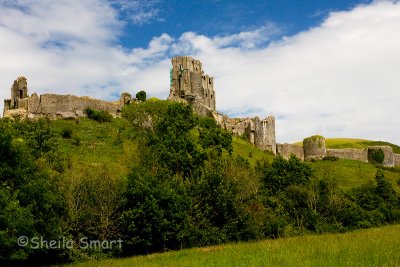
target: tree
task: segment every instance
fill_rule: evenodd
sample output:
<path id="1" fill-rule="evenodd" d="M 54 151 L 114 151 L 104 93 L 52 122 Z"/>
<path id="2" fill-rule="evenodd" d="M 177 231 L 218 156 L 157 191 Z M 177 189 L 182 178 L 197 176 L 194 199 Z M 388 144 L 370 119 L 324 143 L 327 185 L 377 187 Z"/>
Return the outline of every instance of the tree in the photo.
<path id="1" fill-rule="evenodd" d="M 143 102 L 147 101 L 146 100 L 147 95 L 145 91 L 142 90 L 142 91 L 137 92 L 136 97 L 137 99 Z"/>
<path id="2" fill-rule="evenodd" d="M 280 157 L 275 158 L 272 164 L 267 163 L 259 164 L 257 168 L 261 174 L 265 189 L 273 194 L 286 189 L 289 185 L 299 185 L 308 183 L 312 173 L 311 169 L 306 163 L 302 163 L 299 159 L 292 155 L 288 161 Z"/>

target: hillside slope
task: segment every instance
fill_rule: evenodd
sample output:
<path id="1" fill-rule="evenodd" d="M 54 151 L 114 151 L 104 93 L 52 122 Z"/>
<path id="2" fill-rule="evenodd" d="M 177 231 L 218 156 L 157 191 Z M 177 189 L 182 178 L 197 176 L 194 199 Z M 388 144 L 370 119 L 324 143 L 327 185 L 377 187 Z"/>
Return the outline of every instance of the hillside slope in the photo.
<path id="1" fill-rule="evenodd" d="M 127 126 L 127 122 L 122 119 L 116 119 L 111 122 L 101 123 L 87 119 L 80 119 L 78 124 L 72 120 L 57 120 L 53 122 L 56 129 L 61 132 L 65 129 L 69 128 L 73 129 L 72 138 L 63 139 L 62 146 L 62 150 L 71 157 L 72 164 L 77 168 L 97 168 L 102 165 L 106 165 L 114 171 L 110 172 L 116 177 L 121 177 L 127 174 L 130 165 L 135 156 L 137 144 L 121 135 L 122 130 Z M 340 188 L 346 191 L 357 186 L 373 181 L 376 173 L 376 168 L 373 164 L 350 160 L 341 159 L 335 162 L 325 161 L 320 161 L 309 163 L 315 172 L 315 175 L 324 179 L 333 179 L 337 181 Z M 272 163 L 274 157 L 271 153 L 262 151 L 239 137 L 233 137 L 233 156 L 240 156 L 248 160 L 251 166 L 255 166 L 256 162 L 264 159 Z M 360 139 L 327 139 L 327 143 L 329 147 L 361 147 L 381 143 Z M 400 192 L 400 168 L 392 168 L 384 170 L 385 175 L 392 183 L 395 189 Z M 76 139 L 80 140 L 79 145 L 74 144 Z M 393 148 L 397 145 L 390 144 Z"/>

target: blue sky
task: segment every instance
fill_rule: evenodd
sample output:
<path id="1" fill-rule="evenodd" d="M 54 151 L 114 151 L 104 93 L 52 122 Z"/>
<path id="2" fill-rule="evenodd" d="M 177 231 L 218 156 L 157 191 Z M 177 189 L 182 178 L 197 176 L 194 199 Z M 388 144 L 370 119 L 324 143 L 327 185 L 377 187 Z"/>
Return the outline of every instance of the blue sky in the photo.
<path id="1" fill-rule="evenodd" d="M 123 9 L 124 3 L 133 1 L 115 1 L 113 5 L 122 10 L 120 17 L 127 24 L 119 40 L 120 44 L 126 47 L 145 47 L 153 37 L 166 33 L 175 38 L 185 32 L 192 31 L 202 35 L 213 36 L 223 36 L 245 31 L 251 31 L 269 23 L 277 25 L 281 31 L 273 37 L 277 39 L 284 35 L 293 35 L 298 32 L 306 30 L 319 24 L 330 12 L 348 10 L 362 3 L 367 3 L 372 1 L 334 0 L 307 0 L 303 1 L 289 0 L 273 0 L 259 1 L 237 0 L 233 1 L 225 0 L 200 0 L 194 1 L 173 0 L 169 1 L 144 1 L 140 6 L 142 13 L 150 15 L 140 18 L 135 17 L 137 8 L 136 3 Z"/>
<path id="2" fill-rule="evenodd" d="M 398 104 L 400 99 L 400 0 L 348 1 L 232 1 L 84 0 L 80 1 L 62 0 L 0 0 L 0 99 L 9 98 L 11 83 L 22 74 L 28 79 L 29 92 L 84 95 L 107 100 L 115 100 L 124 90 L 134 95 L 139 90 L 146 90 L 148 95 L 165 99 L 169 93 L 169 73 L 171 56 L 189 55 L 202 61 L 204 71 L 214 77 L 218 111 L 233 116 L 275 116 L 277 139 L 280 143 L 297 141 L 314 134 L 320 134 L 329 137 L 349 137 L 388 141 L 400 144 L 400 124 Z"/>

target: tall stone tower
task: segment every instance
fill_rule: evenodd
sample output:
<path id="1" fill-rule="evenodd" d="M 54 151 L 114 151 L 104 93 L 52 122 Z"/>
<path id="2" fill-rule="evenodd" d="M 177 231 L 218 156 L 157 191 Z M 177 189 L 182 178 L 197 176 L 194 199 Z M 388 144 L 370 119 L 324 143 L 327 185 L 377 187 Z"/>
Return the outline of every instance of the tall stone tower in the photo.
<path id="1" fill-rule="evenodd" d="M 276 145 L 275 124 L 275 120 L 274 116 L 269 116 L 263 120 L 260 121 L 258 117 L 255 118 L 255 137 L 254 144 L 258 147 L 263 150 L 267 150 L 272 151 L 275 155 L 276 153 Z"/>
<path id="2" fill-rule="evenodd" d="M 183 100 L 192 106 L 196 113 L 203 116 L 210 116 L 210 112 L 216 112 L 216 104 L 213 77 L 203 73 L 201 62 L 188 56 L 179 56 L 171 59 L 172 65 L 170 87 L 170 93 L 168 99 L 171 100 Z"/>
<path id="3" fill-rule="evenodd" d="M 26 108 L 27 103 L 25 101 L 28 96 L 28 92 L 27 81 L 25 77 L 21 76 L 15 80 L 11 88 L 11 99 L 5 99 L 4 102 L 4 112 L 8 110 L 13 109 Z"/>

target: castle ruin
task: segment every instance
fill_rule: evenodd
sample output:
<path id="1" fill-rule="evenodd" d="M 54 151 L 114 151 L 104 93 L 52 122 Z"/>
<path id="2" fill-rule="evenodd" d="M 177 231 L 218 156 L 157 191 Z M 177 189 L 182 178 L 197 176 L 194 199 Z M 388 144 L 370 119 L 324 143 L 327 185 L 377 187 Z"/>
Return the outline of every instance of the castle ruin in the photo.
<path id="1" fill-rule="evenodd" d="M 182 99 L 192 106 L 196 113 L 203 116 L 212 116 L 212 113 L 216 111 L 216 102 L 214 88 L 214 81 L 212 77 L 204 73 L 202 69 L 202 64 L 200 61 L 187 56 L 183 56 L 179 57 L 176 57 L 171 60 L 172 64 L 170 84 L 170 93 L 168 99 L 178 101 Z"/>
<path id="2" fill-rule="evenodd" d="M 38 95 L 35 93 L 30 96 L 28 94 L 28 87 L 26 77 L 19 77 L 14 82 L 11 88 L 11 99 L 4 100 L 4 106 L 3 117 L 17 118 L 22 119 L 35 119 L 45 117 L 52 119 L 64 119 L 85 117 L 85 110 L 88 108 L 99 110 L 103 110 L 108 112 L 115 117 L 119 115 L 122 107 L 134 100 L 131 95 L 127 93 L 123 93 L 118 101 L 109 102 L 88 97 L 80 97 L 72 95 L 66 95 L 48 94 Z"/>
<path id="3" fill-rule="evenodd" d="M 184 102 L 192 106 L 195 113 L 201 116 L 207 116 L 214 117 L 220 127 L 238 136 L 245 136 L 249 142 L 261 149 L 270 151 L 276 154 L 275 121 L 274 117 L 270 116 L 261 121 L 258 117 L 250 118 L 230 118 L 221 114 L 216 111 L 216 99 L 214 87 L 214 78 L 204 73 L 201 62 L 188 56 L 179 56 L 171 59 L 172 67 L 170 81 L 170 92 L 168 100 Z"/>
<path id="4" fill-rule="evenodd" d="M 293 155 L 302 160 L 309 160 L 322 159 L 327 156 L 368 162 L 374 161 L 371 155 L 377 151 L 382 152 L 384 156 L 382 164 L 389 167 L 400 166 L 400 154 L 395 154 L 390 146 L 376 146 L 359 149 L 348 148 L 344 149 L 332 149 L 326 148 L 325 138 L 321 136 L 314 136 L 304 139 L 303 146 L 292 144 L 276 144 L 275 119 L 272 115 L 262 119 L 258 117 L 246 118 L 231 118 L 216 111 L 216 98 L 213 77 L 204 73 L 201 62 L 188 56 L 179 56 L 172 59 L 172 68 L 170 74 L 170 92 L 167 100 L 183 102 L 189 104 L 197 115 L 213 117 L 219 126 L 237 136 L 241 136 L 260 149 L 283 157 L 287 159 Z M 52 119 L 63 119 L 85 117 L 86 115 L 84 111 L 88 108 L 106 111 L 115 117 L 119 116 L 122 108 L 126 105 L 136 100 L 128 93 L 123 93 L 118 101 L 109 102 L 88 97 L 80 97 L 72 95 L 45 94 L 41 95 L 33 94 L 28 96 L 28 85 L 25 77 L 19 77 L 14 82 L 11 88 L 11 99 L 4 100 L 4 106 L 3 117 L 26 119 L 36 119 L 44 117 Z"/>
<path id="5" fill-rule="evenodd" d="M 333 157 L 341 159 L 346 159 L 355 160 L 363 162 L 377 162 L 373 157 L 374 152 L 381 151 L 383 155 L 383 159 L 381 163 L 383 166 L 388 167 L 400 166 L 400 154 L 395 154 L 392 147 L 388 146 L 369 146 L 365 148 L 351 148 L 337 149 L 327 148 L 325 138 L 321 136 L 311 136 L 303 140 L 303 147 L 295 144 L 277 144 L 277 154 L 286 159 L 290 158 L 290 156 L 295 156 L 302 160 L 319 160 L 328 157 Z"/>

